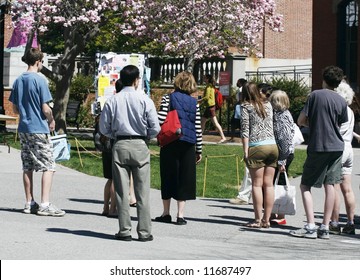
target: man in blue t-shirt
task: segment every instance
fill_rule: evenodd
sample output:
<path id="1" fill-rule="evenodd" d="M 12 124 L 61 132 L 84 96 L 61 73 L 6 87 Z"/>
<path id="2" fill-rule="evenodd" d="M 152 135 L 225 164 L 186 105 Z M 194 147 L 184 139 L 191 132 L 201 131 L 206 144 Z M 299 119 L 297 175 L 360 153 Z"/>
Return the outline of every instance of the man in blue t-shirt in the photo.
<path id="1" fill-rule="evenodd" d="M 52 145 L 49 136 L 50 131 L 54 131 L 55 127 L 55 121 L 52 112 L 52 110 L 48 104 L 52 99 L 46 80 L 37 73 L 42 70 L 43 54 L 39 49 L 31 48 L 24 55 L 23 60 L 28 64 L 28 70 L 15 80 L 9 100 L 13 103 L 13 110 L 20 115 L 20 119 L 18 129 L 21 146 L 21 154 L 23 173 L 23 178 L 26 200 L 25 206 L 23 212 L 27 214 L 37 214 L 43 216 L 61 216 L 65 215 L 65 211 L 58 209 L 55 205 L 50 203 L 50 193 L 53 177 L 55 170 L 55 163 L 53 157 Z M 43 172 L 41 182 L 41 204 L 40 206 L 35 202 L 33 194 L 33 171 L 39 171 Z"/>
<path id="2" fill-rule="evenodd" d="M 291 231 L 290 234 L 297 237 L 329 239 L 329 225 L 334 204 L 335 194 L 334 184 L 341 183 L 341 161 L 344 148 L 344 142 L 340 133 L 340 125 L 348 120 L 347 111 L 347 105 L 344 99 L 334 91 L 344 77 L 343 71 L 339 68 L 335 66 L 327 66 L 323 72 L 323 89 L 314 91 L 309 95 L 304 108 L 299 116 L 298 121 L 298 126 L 308 126 L 310 131 L 309 140 L 307 151 L 307 158 L 305 162 L 301 182 L 301 189 L 303 202 L 307 218 L 307 223 L 304 228 L 296 231 Z M 311 191 L 311 186 L 320 187 L 324 184 L 325 194 L 325 202 L 323 220 L 321 225 L 317 230 L 314 219 L 313 202 Z"/>

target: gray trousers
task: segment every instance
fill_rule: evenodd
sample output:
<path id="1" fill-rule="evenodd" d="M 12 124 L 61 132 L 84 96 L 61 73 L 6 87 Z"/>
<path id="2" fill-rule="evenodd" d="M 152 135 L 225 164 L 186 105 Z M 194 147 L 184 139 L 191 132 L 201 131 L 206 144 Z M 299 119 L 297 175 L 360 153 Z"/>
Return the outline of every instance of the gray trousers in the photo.
<path id="1" fill-rule="evenodd" d="M 131 222 L 129 200 L 129 192 L 130 176 L 132 173 L 133 179 L 135 196 L 137 201 L 137 213 L 138 219 L 137 232 L 139 238 L 147 238 L 151 233 L 151 223 L 149 198 L 150 190 L 150 153 L 147 145 L 143 139 L 133 139 L 131 140 L 117 140 L 113 147 L 113 154 L 112 171 L 116 194 L 119 228 L 119 236 L 127 236 L 131 235 Z"/>

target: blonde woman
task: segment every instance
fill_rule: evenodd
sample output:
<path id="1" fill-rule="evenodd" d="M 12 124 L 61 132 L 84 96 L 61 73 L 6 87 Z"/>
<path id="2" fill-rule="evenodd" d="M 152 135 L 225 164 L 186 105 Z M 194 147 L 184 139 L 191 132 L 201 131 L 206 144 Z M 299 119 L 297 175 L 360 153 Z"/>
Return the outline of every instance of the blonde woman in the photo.
<path id="1" fill-rule="evenodd" d="M 283 91 L 279 90 L 274 90 L 269 97 L 269 99 L 274 109 L 273 113 L 274 131 L 276 142 L 278 146 L 279 151 L 278 166 L 274 175 L 274 182 L 276 179 L 278 172 L 287 172 L 291 163 L 294 158 L 295 145 L 293 140 L 295 132 L 295 124 L 292 116 L 289 110 L 290 102 L 287 94 Z M 285 214 L 278 213 L 277 215 L 273 214 L 271 218 L 271 224 L 284 225 L 286 224 Z M 286 185 L 284 174 L 283 173 L 279 177 L 279 185 Z"/>
<path id="2" fill-rule="evenodd" d="M 270 216 L 272 211 L 274 200 L 274 193 L 273 180 L 279 152 L 275 139 L 273 125 L 273 109 L 271 103 L 264 99 L 255 83 L 250 82 L 244 85 L 242 89 L 241 131 L 241 135 L 245 162 L 250 172 L 252 183 L 252 194 L 255 220 L 245 226 L 256 228 L 270 228 Z M 262 212 L 264 204 L 264 214 Z"/>
<path id="3" fill-rule="evenodd" d="M 195 98 L 190 95 L 198 89 L 193 75 L 189 72 L 185 71 L 180 73 L 175 77 L 174 86 L 175 89 L 173 93 L 166 95 L 162 98 L 160 110 L 158 114 L 160 126 L 165 121 L 169 108 L 177 110 L 182 128 L 182 136 L 177 140 L 165 146 L 160 148 L 160 165 L 161 187 L 161 194 L 163 202 L 163 212 L 160 216 L 155 218 L 155 221 L 165 223 L 171 223 L 172 219 L 170 213 L 170 204 L 173 197 L 177 202 L 177 214 L 176 225 L 186 225 L 187 223 L 184 216 L 185 204 L 187 200 L 192 200 L 196 199 L 196 164 L 200 162 L 202 157 L 202 132 L 200 122 L 201 117 L 199 107 Z"/>

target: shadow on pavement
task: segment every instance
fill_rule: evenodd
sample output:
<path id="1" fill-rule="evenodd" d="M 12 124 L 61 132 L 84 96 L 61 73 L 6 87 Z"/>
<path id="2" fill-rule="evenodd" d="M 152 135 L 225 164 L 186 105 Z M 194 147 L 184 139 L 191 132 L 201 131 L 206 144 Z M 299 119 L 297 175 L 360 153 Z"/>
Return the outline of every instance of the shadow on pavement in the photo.
<path id="1" fill-rule="evenodd" d="M 75 235 L 91 237 L 105 239 L 109 239 L 114 240 L 114 235 L 111 235 L 97 232 L 86 230 L 70 230 L 62 228 L 48 228 L 47 231 L 50 232 L 60 233 L 71 234 Z"/>

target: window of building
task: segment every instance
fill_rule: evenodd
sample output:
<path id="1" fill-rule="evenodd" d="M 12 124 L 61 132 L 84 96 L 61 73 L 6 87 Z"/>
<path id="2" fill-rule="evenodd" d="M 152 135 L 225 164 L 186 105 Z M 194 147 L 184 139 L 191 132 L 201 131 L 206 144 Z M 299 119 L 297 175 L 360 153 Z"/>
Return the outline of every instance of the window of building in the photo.
<path id="1" fill-rule="evenodd" d="M 359 5 L 357 1 L 353 0 L 344 0 L 339 4 L 338 9 L 338 53 L 337 60 L 338 64 L 344 71 L 347 76 L 350 84 L 355 90 L 358 86 L 357 76 L 358 70 L 358 27 L 359 9 Z"/>

